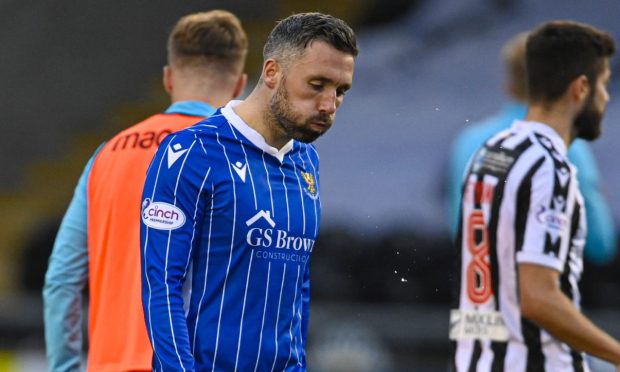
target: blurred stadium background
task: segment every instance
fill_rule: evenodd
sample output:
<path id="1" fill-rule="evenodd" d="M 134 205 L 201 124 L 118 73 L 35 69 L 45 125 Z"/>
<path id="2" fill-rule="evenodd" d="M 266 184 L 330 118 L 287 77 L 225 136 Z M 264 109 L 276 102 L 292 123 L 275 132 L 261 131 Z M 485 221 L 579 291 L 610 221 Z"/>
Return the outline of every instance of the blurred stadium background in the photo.
<path id="1" fill-rule="evenodd" d="M 313 259 L 313 294 L 309 359 L 311 371 L 444 371 L 448 369 L 448 318 L 453 253 L 442 201 L 449 144 L 463 127 L 498 110 L 504 100 L 499 49 L 508 38 L 545 20 L 566 18 L 587 22 L 608 30 L 620 40 L 620 2 L 614 0 L 383 0 L 251 1 L 243 0 L 118 2 L 110 1 L 25 2 L 1 0 L 0 81 L 4 82 L 0 155 L 0 212 L 5 216 L 0 224 L 0 371 L 40 371 L 45 369 L 40 290 L 55 233 L 82 168 L 97 145 L 119 130 L 167 106 L 167 98 L 160 84 L 166 34 L 179 16 L 199 10 L 222 8 L 238 13 L 251 40 L 247 71 L 254 80 L 260 71 L 262 43 L 276 20 L 298 11 L 323 11 L 345 19 L 357 30 L 361 49 L 353 87 L 331 132 L 317 142 L 322 161 L 323 224 Z M 584 280 L 584 310 L 614 335 L 620 338 L 620 278 L 617 273 L 619 258 L 612 263 L 596 267 L 587 265 Z M 616 220 L 620 221 L 620 169 L 616 142 L 620 137 L 620 100 L 612 99 L 620 92 L 618 60 L 613 63 L 612 98 L 604 124 L 604 137 L 593 145 Z M 610 366 L 600 363 L 595 370 L 606 371 Z"/>

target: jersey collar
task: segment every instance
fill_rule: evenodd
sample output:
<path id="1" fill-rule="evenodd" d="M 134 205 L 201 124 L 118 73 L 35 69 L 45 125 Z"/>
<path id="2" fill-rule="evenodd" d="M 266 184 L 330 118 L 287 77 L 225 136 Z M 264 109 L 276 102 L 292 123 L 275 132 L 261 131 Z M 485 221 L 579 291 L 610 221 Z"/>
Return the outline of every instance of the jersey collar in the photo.
<path id="1" fill-rule="evenodd" d="M 226 106 L 222 108 L 221 112 L 230 123 L 245 137 L 257 147 L 261 149 L 265 152 L 277 158 L 282 163 L 286 154 L 293 149 L 294 140 L 292 139 L 279 150 L 271 146 L 267 143 L 262 135 L 252 128 L 239 117 L 232 109 L 243 101 L 237 100 L 231 100 Z"/>
<path id="2" fill-rule="evenodd" d="M 179 101 L 172 103 L 169 107 L 165 112 L 165 114 L 179 114 L 191 116 L 205 117 L 212 116 L 215 112 L 217 110 L 210 105 L 204 102 L 200 101 Z"/>
<path id="3" fill-rule="evenodd" d="M 544 135 L 550 139 L 555 149 L 562 155 L 566 156 L 567 152 L 567 148 L 566 145 L 558 133 L 552 128 L 546 124 L 540 122 L 516 120 L 513 125 L 513 128 L 518 129 L 526 129 Z"/>

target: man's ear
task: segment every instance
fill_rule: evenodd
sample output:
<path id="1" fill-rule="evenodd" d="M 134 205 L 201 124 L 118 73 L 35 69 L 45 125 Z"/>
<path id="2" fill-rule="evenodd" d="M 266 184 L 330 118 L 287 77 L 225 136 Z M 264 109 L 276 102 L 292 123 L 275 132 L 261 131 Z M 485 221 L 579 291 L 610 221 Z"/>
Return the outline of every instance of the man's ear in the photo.
<path id="1" fill-rule="evenodd" d="M 262 72 L 263 80 L 266 86 L 272 89 L 276 87 L 280 78 L 281 73 L 282 69 L 280 64 L 276 60 L 272 59 L 267 59 L 264 63 Z"/>
<path id="2" fill-rule="evenodd" d="M 585 101 L 586 101 L 590 93 L 590 89 L 592 89 L 589 79 L 585 75 L 581 75 L 574 79 L 569 86 L 569 90 L 571 98 L 580 104 Z"/>
<path id="3" fill-rule="evenodd" d="M 172 94 L 173 88 L 173 72 L 169 65 L 167 65 L 163 67 L 163 74 L 162 79 L 163 85 L 165 90 L 169 95 Z"/>

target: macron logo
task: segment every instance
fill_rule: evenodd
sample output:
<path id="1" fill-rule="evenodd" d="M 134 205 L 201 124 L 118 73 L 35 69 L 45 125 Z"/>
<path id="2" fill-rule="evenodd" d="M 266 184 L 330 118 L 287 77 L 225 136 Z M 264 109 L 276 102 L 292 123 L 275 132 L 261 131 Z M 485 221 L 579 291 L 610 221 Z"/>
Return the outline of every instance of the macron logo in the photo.
<path id="1" fill-rule="evenodd" d="M 275 223 L 271 217 L 270 212 L 271 211 L 267 211 L 261 210 L 255 215 L 246 221 L 246 226 L 250 226 L 257 222 L 258 220 L 262 218 L 266 220 L 269 225 L 273 228 L 275 227 Z"/>
<path id="2" fill-rule="evenodd" d="M 570 176 L 569 171 L 565 168 L 563 167 L 557 170 L 556 171 L 556 175 L 559 181 L 561 186 L 564 187 L 566 186 Z"/>
<path id="3" fill-rule="evenodd" d="M 167 150 L 167 158 L 168 168 L 171 168 L 174 163 L 186 152 L 187 152 L 187 149 L 182 149 L 181 145 L 177 143 L 177 144 L 170 146 Z"/>
<path id="4" fill-rule="evenodd" d="M 232 166 L 235 171 L 242 181 L 243 182 L 245 182 L 247 164 L 243 164 L 239 161 L 235 162 L 237 163 L 232 164 Z"/>

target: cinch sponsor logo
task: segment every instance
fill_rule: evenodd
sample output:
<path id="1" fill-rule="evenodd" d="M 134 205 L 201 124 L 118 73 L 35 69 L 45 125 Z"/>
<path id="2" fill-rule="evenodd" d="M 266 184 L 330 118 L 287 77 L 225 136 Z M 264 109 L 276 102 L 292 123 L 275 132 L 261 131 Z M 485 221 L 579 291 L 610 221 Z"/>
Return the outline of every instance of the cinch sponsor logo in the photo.
<path id="1" fill-rule="evenodd" d="M 541 205 L 538 209 L 536 215 L 539 222 L 545 226 L 548 230 L 561 231 L 568 227 L 568 219 L 565 214 L 560 211 L 552 210 L 545 207 Z"/>
<path id="2" fill-rule="evenodd" d="M 137 147 L 144 149 L 147 149 L 153 146 L 159 146 L 165 137 L 171 133 L 172 133 L 170 129 L 165 129 L 159 132 L 150 131 L 144 132 L 134 132 L 117 138 L 112 148 L 112 151 L 129 149 L 133 149 Z"/>
<path id="3" fill-rule="evenodd" d="M 176 229 L 184 225 L 186 219 L 184 213 L 177 207 L 171 204 L 163 202 L 153 202 L 148 198 L 142 202 L 142 220 L 144 224 L 152 228 L 164 230 L 171 230 Z"/>
<path id="4" fill-rule="evenodd" d="M 289 235 L 287 231 L 275 228 L 276 224 L 271 217 L 270 211 L 259 211 L 256 215 L 246 221 L 248 227 L 255 225 L 261 220 L 266 221 L 269 227 L 265 228 L 261 227 L 253 227 L 249 229 L 246 238 L 247 244 L 254 247 L 258 247 L 282 249 L 311 253 L 315 242 L 314 239 Z"/>

